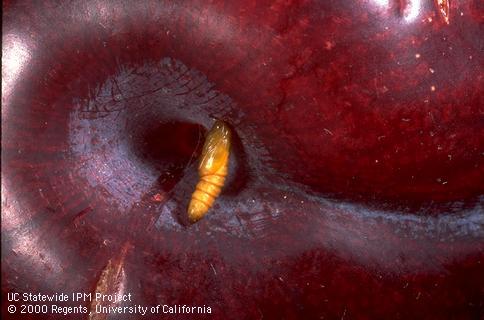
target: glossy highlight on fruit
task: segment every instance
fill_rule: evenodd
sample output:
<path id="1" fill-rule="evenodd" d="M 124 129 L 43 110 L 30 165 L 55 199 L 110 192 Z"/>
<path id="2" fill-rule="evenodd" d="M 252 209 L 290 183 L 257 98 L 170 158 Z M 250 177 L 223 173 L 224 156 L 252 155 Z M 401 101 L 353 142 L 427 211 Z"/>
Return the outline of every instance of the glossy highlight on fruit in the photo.
<path id="1" fill-rule="evenodd" d="M 131 293 L 132 302 L 118 301 L 112 307 L 172 305 L 211 306 L 211 316 L 179 315 L 183 318 L 236 319 L 482 319 L 484 278 L 484 213 L 482 113 L 484 82 L 482 67 L 482 6 L 478 0 L 374 0 L 302 1 L 188 0 L 184 1 L 80 0 L 4 0 L 2 21 L 1 276 L 2 297 L 12 292 L 49 294 L 98 293 L 107 295 Z M 199 181 L 198 163 L 207 131 L 216 119 L 222 119 L 232 129 L 229 170 L 222 193 L 201 221 L 187 225 L 189 199 Z M 22 302 L 2 300 L 1 319 L 39 319 L 39 314 L 8 314 L 10 304 L 20 309 Z M 87 314 L 43 314 L 41 319 L 88 320 Z M 123 320 L 159 320 L 162 314 L 119 316 Z M 98 305 L 79 300 L 83 309 L 94 310 Z M 98 315 L 109 320 L 118 315 Z"/>
<path id="2" fill-rule="evenodd" d="M 215 200 L 219 195 L 224 185 L 228 170 L 231 140 L 231 134 L 230 129 L 223 121 L 216 121 L 212 128 L 208 133 L 202 152 L 201 159 L 198 169 L 200 180 L 197 184 L 195 192 L 192 195 L 188 210 L 188 214 L 190 222 L 196 222 L 202 218 L 212 206 Z"/>

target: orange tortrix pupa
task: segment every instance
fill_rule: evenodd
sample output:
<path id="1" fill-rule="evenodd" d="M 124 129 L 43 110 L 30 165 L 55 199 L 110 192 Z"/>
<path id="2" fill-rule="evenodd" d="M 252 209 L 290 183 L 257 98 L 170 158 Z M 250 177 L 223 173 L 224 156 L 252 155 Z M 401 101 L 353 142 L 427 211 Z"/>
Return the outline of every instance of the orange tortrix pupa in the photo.
<path id="1" fill-rule="evenodd" d="M 203 148 L 200 163 L 198 169 L 200 179 L 193 194 L 188 209 L 188 218 L 192 223 L 197 221 L 204 217 L 220 193 L 225 181 L 228 171 L 228 167 L 231 139 L 231 133 L 229 127 L 223 122 L 217 119 L 207 136 Z"/>

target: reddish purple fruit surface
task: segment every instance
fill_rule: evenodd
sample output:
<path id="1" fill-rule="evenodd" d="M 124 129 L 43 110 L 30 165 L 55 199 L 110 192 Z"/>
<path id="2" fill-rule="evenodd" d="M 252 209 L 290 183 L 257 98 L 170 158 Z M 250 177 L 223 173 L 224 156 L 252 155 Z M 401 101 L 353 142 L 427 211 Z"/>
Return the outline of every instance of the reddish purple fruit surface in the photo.
<path id="1" fill-rule="evenodd" d="M 483 118 L 483 6 L 478 0 L 236 1 L 4 1 L 2 45 L 2 319 L 127 319 L 194 318 L 227 319 L 480 319 L 484 309 Z M 9 304 L 21 308 L 22 302 L 8 302 L 8 292 L 57 293 L 131 293 L 132 302 L 112 302 L 111 306 L 189 305 L 211 307 L 212 314 L 141 315 L 36 314 L 7 313 Z M 233 131 L 230 171 L 225 187 L 206 217 L 193 225 L 187 222 L 186 209 L 198 178 L 197 167 L 204 136 L 216 118 L 225 121 Z M 62 303 L 94 310 L 100 302 Z"/>

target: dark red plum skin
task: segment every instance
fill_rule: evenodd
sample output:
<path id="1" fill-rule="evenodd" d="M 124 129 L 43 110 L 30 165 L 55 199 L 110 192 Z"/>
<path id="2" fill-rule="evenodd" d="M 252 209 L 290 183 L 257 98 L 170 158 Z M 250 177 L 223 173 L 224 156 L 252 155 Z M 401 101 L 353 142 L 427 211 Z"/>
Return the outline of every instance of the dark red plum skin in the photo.
<path id="1" fill-rule="evenodd" d="M 165 316 L 169 318 L 252 319 L 480 319 L 484 308 L 483 129 L 483 5 L 478 1 L 126 1 L 3 1 L 2 66 L 2 319 L 87 319 L 88 315 L 12 315 L 7 312 L 7 292 L 59 293 L 96 292 L 110 261 L 124 272 L 105 292 L 130 292 L 134 300 L 129 304 L 210 306 L 213 314 Z M 205 219 L 191 226 L 186 220 L 186 208 L 198 178 L 196 166 L 204 134 L 216 119 L 224 120 L 234 131 L 230 175 L 221 195 Z M 115 319 L 140 319 L 132 314 Z M 148 315 L 141 319 L 159 319 L 161 315 Z"/>

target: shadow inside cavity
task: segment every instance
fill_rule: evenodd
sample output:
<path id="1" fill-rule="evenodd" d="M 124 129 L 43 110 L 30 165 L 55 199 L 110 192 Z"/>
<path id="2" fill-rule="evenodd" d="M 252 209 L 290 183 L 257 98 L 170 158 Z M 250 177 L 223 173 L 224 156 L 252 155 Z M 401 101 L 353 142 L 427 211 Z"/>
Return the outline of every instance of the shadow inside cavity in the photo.
<path id="1" fill-rule="evenodd" d="M 205 128 L 198 124 L 187 122 L 177 121 L 167 122 L 151 121 L 146 121 L 140 127 L 137 134 L 132 138 L 131 144 L 134 152 L 141 162 L 155 169 L 159 174 L 155 188 L 158 187 L 166 192 L 170 192 L 185 173 L 185 169 L 198 159 L 203 145 L 203 139 Z"/>

